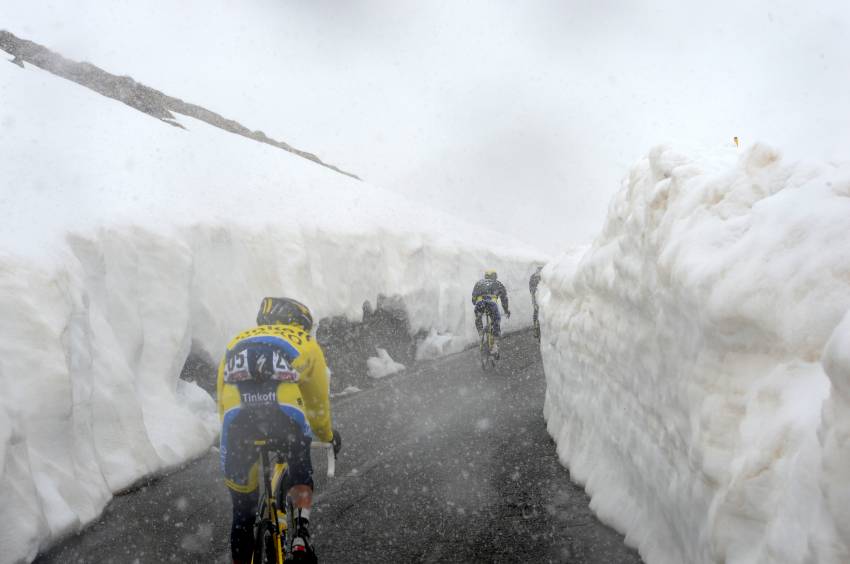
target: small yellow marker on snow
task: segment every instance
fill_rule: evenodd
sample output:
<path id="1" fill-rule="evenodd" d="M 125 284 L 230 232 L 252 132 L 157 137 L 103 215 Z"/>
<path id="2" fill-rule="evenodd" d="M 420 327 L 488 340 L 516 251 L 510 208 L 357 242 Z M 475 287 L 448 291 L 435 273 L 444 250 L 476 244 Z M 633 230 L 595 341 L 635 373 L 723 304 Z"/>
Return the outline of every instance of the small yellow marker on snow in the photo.
<path id="1" fill-rule="evenodd" d="M 737 147 L 741 146 L 740 145 L 738 136 L 734 136 L 733 139 L 734 142 L 736 146 Z"/>

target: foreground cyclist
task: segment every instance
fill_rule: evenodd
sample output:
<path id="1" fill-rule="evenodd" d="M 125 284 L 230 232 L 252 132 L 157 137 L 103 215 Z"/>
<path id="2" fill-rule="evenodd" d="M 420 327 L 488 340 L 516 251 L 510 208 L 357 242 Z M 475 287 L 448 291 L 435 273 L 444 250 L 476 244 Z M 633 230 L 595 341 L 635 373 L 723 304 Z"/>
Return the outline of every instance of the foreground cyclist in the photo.
<path id="1" fill-rule="evenodd" d="M 498 356 L 499 351 L 498 347 L 500 334 L 500 317 L 498 304 L 500 300 L 506 316 L 510 317 L 508 297 L 505 287 L 497 278 L 497 272 L 493 270 L 486 270 L 483 278 L 476 283 L 472 292 L 472 301 L 474 308 L 476 328 L 480 337 L 483 331 L 482 315 L 489 310 L 493 323 L 494 344 L 491 351 L 494 355 Z"/>
<path id="2" fill-rule="evenodd" d="M 310 333 L 313 325 L 312 314 L 306 306 L 291 298 L 264 298 L 261 304 L 256 327 L 240 333 L 229 344 L 219 367 L 217 386 L 218 407 L 222 426 L 220 444 L 221 466 L 232 498 L 233 516 L 231 532 L 231 551 L 234 564 L 249 563 L 252 558 L 255 511 L 258 503 L 258 456 L 254 440 L 269 438 L 288 443 L 289 494 L 296 509 L 295 530 L 292 544 L 293 558 L 305 562 L 315 562 L 315 555 L 309 540 L 309 524 L 313 487 L 310 447 L 313 435 L 323 442 L 333 442 L 336 451 L 340 447 L 339 436 L 332 428 L 329 398 L 328 371 L 322 350 Z"/>

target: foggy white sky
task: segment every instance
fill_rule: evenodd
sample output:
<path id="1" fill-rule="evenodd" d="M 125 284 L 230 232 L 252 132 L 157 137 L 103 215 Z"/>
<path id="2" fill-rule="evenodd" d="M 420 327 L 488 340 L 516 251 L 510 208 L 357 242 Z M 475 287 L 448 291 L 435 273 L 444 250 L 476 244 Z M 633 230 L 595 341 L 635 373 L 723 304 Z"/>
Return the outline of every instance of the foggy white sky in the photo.
<path id="1" fill-rule="evenodd" d="M 548 2 L 181 0 L 43 2 L 4 0 L 0 6 L 0 27 L 48 46 L 70 58 L 85 60 L 226 115 L 319 156 L 374 183 L 508 233 L 550 252 L 589 240 L 600 228 L 610 199 L 631 162 L 659 142 L 714 147 L 729 143 L 732 136 L 769 142 L 791 157 L 850 160 L 850 1 L 659 2 L 572 1 Z"/>

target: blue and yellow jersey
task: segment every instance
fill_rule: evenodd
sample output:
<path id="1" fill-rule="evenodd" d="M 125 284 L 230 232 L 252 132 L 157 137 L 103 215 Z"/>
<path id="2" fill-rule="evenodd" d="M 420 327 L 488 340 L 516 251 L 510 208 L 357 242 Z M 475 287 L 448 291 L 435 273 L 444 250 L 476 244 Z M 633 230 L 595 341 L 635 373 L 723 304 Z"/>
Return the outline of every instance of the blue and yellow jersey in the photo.
<path id="1" fill-rule="evenodd" d="M 506 289 L 500 281 L 488 279 L 482 279 L 475 284 L 472 293 L 472 303 L 476 304 L 483 301 L 494 302 L 501 301 L 502 307 L 506 312 L 508 309 L 508 299 Z"/>
<path id="2" fill-rule="evenodd" d="M 322 349 L 312 336 L 298 325 L 263 325 L 240 333 L 229 344 L 219 367 L 217 383 L 217 397 L 219 416 L 224 425 L 241 411 L 247 409 L 278 408 L 284 412 L 320 441 L 331 442 L 332 436 L 328 370 Z"/>

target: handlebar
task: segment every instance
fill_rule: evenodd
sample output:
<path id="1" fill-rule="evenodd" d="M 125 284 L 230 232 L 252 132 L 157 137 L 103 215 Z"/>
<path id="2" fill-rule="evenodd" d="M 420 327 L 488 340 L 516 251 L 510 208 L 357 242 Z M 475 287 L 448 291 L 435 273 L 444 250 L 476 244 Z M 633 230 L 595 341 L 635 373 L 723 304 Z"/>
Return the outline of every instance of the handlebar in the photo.
<path id="1" fill-rule="evenodd" d="M 332 478 L 335 476 L 335 465 L 336 457 L 332 443 L 313 441 L 310 447 L 315 448 L 323 449 L 327 451 L 327 477 Z M 270 451 L 288 449 L 289 442 L 275 441 L 271 439 L 254 440 L 254 446 L 263 447 Z"/>

